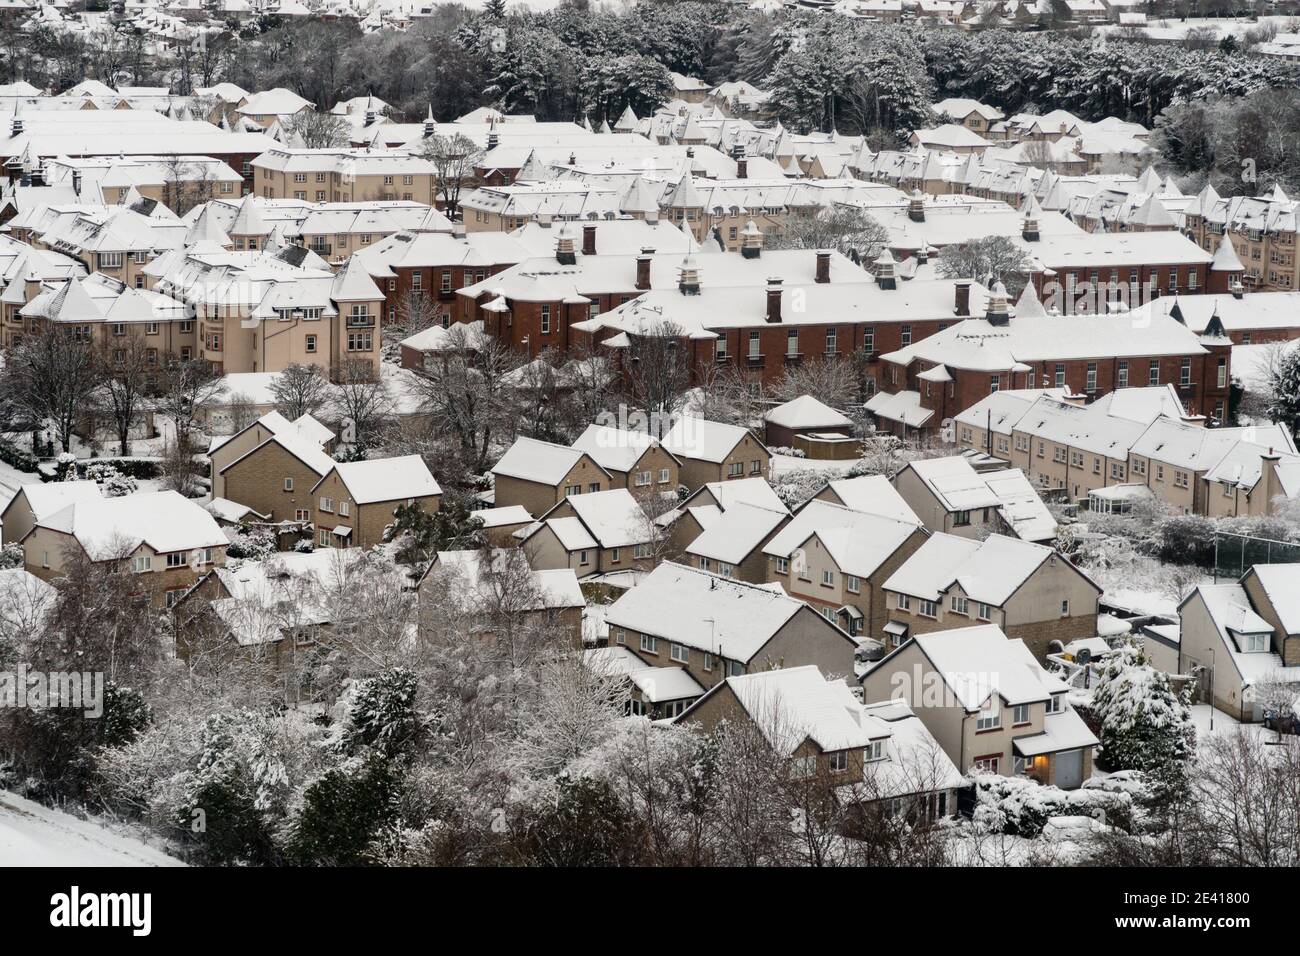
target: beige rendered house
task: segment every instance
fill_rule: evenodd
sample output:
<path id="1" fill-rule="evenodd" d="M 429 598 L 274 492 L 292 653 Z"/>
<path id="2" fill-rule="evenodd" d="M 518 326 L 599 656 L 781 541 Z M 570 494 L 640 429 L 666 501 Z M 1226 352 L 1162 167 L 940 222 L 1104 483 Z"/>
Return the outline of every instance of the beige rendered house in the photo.
<path id="1" fill-rule="evenodd" d="M 1098 741 L 1067 701 L 1068 687 L 1040 666 L 1023 642 L 1010 639 L 994 624 L 919 635 L 872 666 L 861 679 L 865 700 L 892 699 L 907 702 L 958 769 L 1028 777 L 1066 789 L 1078 788 L 1092 773 L 1093 753 Z"/>

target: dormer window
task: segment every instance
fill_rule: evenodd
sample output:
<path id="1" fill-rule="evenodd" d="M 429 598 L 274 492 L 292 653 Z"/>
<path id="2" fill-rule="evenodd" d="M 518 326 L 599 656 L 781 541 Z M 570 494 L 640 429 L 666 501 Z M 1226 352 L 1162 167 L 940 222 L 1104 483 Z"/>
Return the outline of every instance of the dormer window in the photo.
<path id="1" fill-rule="evenodd" d="M 829 770 L 834 773 L 847 771 L 848 767 L 848 755 L 847 751 L 839 751 L 829 754 Z"/>
<path id="2" fill-rule="evenodd" d="M 1271 648 L 1271 634 L 1262 631 L 1262 633 L 1238 634 L 1238 644 L 1241 652 L 1248 653 L 1255 653 L 1268 652 Z"/>
<path id="3" fill-rule="evenodd" d="M 1063 712 L 1064 702 L 1064 694 L 1056 694 L 1049 697 L 1045 705 L 1045 713 L 1049 715 L 1056 714 Z"/>
<path id="4" fill-rule="evenodd" d="M 864 762 L 872 762 L 886 759 L 885 745 L 885 741 L 879 740 L 877 741 L 872 741 L 868 746 L 864 748 L 863 755 Z"/>

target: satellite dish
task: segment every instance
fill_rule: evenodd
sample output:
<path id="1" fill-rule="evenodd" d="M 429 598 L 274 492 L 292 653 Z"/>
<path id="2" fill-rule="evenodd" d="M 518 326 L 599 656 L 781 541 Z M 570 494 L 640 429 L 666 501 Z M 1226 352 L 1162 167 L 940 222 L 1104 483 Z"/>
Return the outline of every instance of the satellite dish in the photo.
<path id="1" fill-rule="evenodd" d="M 1092 652 L 1086 648 L 1082 648 L 1075 656 L 1076 662 L 1082 665 L 1087 665 L 1092 660 Z"/>

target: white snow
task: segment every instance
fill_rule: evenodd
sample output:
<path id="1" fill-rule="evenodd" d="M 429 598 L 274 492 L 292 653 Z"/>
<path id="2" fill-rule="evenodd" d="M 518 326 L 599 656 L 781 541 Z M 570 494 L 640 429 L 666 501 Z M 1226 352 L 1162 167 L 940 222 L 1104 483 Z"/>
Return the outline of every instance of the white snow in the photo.
<path id="1" fill-rule="evenodd" d="M 67 813 L 40 805 L 7 791 L 0 791 L 0 866 L 67 866 L 90 867 L 163 866 L 184 866 L 181 862 L 132 837 L 116 833 L 100 823 L 79 819 Z"/>

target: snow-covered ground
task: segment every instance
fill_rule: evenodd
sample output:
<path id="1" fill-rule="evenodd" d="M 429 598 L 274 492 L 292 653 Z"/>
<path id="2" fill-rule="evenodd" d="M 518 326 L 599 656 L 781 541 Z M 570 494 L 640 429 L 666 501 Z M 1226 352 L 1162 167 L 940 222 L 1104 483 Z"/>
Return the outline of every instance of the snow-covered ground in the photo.
<path id="1" fill-rule="evenodd" d="M 43 806 L 0 789 L 0 866 L 77 866 L 81 867 L 180 866 L 185 864 L 136 839 L 116 833 L 97 823 L 79 819 L 69 814 Z"/>
<path id="2" fill-rule="evenodd" d="M 773 455 L 770 462 L 769 471 L 774 480 L 785 474 L 792 472 L 814 470 L 826 472 L 827 479 L 843 477 L 857 460 L 819 460 L 783 455 Z"/>
<path id="3" fill-rule="evenodd" d="M 1218 38 L 1230 35 L 1240 37 L 1249 31 L 1257 29 L 1266 22 L 1274 23 L 1279 33 L 1293 32 L 1297 21 L 1295 17 L 1275 15 L 1261 17 L 1256 20 L 1248 18 L 1191 18 L 1186 20 L 1153 18 L 1140 26 L 1150 39 L 1172 42 L 1182 40 L 1190 30 L 1205 28 L 1214 29 Z M 1116 25 L 1103 25 L 1096 28 L 1099 32 L 1117 32 L 1122 28 Z"/>

